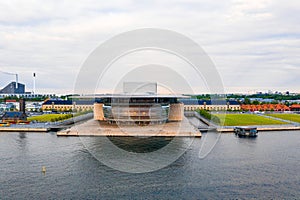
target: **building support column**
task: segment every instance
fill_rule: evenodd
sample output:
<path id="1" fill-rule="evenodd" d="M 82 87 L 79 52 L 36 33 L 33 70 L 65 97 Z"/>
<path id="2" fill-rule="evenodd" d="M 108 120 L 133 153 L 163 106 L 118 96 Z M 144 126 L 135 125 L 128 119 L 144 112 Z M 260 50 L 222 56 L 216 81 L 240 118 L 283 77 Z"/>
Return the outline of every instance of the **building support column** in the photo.
<path id="1" fill-rule="evenodd" d="M 104 119 L 103 104 L 101 103 L 94 103 L 94 120 L 96 120 L 103 121 Z"/>
<path id="2" fill-rule="evenodd" d="M 173 103 L 175 104 L 170 104 L 169 114 L 168 119 L 168 121 L 181 121 L 183 120 L 184 112 L 184 104 L 182 103 Z"/>

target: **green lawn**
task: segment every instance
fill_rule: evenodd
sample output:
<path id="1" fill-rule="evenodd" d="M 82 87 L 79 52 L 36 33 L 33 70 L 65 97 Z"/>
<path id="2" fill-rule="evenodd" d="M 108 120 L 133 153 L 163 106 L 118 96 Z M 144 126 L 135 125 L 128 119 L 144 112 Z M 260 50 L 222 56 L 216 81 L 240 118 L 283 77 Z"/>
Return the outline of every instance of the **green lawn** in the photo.
<path id="1" fill-rule="evenodd" d="M 257 125 L 273 125 L 288 124 L 286 123 L 281 121 L 265 118 L 265 117 L 252 114 L 213 114 L 216 116 L 220 118 L 221 122 L 224 122 L 223 126 L 238 126 Z M 225 118 L 225 123 L 224 120 L 224 116 Z"/>
<path id="2" fill-rule="evenodd" d="M 61 120 L 65 118 L 67 118 L 68 115 L 70 116 L 70 114 L 43 114 L 43 115 L 29 117 L 28 119 L 29 121 L 33 121 L 46 122 L 57 121 Z"/>
<path id="3" fill-rule="evenodd" d="M 300 123 L 300 115 L 298 114 L 268 114 L 266 115 L 282 119 L 296 122 Z"/>

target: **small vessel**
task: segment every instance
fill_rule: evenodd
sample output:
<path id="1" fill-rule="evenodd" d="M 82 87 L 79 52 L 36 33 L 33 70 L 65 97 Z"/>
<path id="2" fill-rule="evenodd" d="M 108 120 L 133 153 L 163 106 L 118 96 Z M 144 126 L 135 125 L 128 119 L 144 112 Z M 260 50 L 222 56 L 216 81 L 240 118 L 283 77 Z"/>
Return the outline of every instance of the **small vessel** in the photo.
<path id="1" fill-rule="evenodd" d="M 0 122 L 0 127 L 9 127 L 10 125 L 10 123 L 8 122 Z"/>
<path id="2" fill-rule="evenodd" d="M 235 134 L 239 136 L 240 137 L 257 137 L 258 133 L 258 132 L 256 127 L 235 127 L 234 130 Z"/>

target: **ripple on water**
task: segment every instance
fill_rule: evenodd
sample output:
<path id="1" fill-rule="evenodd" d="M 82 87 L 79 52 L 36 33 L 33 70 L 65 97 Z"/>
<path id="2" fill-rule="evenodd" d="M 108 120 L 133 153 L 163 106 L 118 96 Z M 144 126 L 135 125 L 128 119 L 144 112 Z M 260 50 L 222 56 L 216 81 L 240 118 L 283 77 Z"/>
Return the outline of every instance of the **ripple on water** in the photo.
<path id="1" fill-rule="evenodd" d="M 248 140 L 244 138 L 238 138 L 231 134 L 221 135 L 217 144 L 211 153 L 203 159 L 199 159 L 199 149 L 204 141 L 203 139 L 195 139 L 191 147 L 176 161 L 163 169 L 149 173 L 135 174 L 120 172 L 106 166 L 94 158 L 84 146 L 79 138 L 73 137 L 57 137 L 51 133 L 0 133 L 0 199 L 64 198 L 69 199 L 97 198 L 101 199 L 110 198 L 141 199 L 158 198 L 162 199 L 181 198 L 185 199 L 214 198 L 277 198 L 297 199 L 300 195 L 299 191 L 300 183 L 299 173 L 300 153 L 300 132 L 261 132 L 255 140 Z M 110 138 L 112 142 L 125 150 L 140 153 L 150 152 L 168 144 L 168 140 L 160 140 L 156 138 L 150 141 L 144 139 L 134 140 L 127 138 Z M 46 174 L 41 173 L 41 166 L 46 166 Z M 97 137 L 89 139 L 96 144 Z M 212 133 L 209 137 L 215 137 Z"/>

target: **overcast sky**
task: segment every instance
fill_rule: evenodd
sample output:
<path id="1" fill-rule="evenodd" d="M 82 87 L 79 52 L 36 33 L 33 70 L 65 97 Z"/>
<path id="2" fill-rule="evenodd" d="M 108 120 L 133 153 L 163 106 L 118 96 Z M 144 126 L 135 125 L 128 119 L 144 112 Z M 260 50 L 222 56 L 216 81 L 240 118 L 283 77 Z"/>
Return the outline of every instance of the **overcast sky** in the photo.
<path id="1" fill-rule="evenodd" d="M 36 71 L 37 92 L 46 93 L 72 93 L 73 85 L 81 66 L 90 53 L 103 42 L 120 33 L 141 28 L 159 28 L 172 30 L 184 34 L 198 43 L 207 53 L 215 64 L 223 81 L 226 92 L 248 92 L 274 90 L 300 92 L 300 0 L 234 0 L 230 1 L 192 0 L 157 0 L 153 1 L 139 0 L 94 0 L 60 1 L 9 0 L 0 2 L 0 70 L 13 73 L 18 73 L 20 82 L 25 83 L 28 91 L 32 91 L 32 73 Z M 15 77 L 0 73 L 0 88 L 4 86 Z"/>

